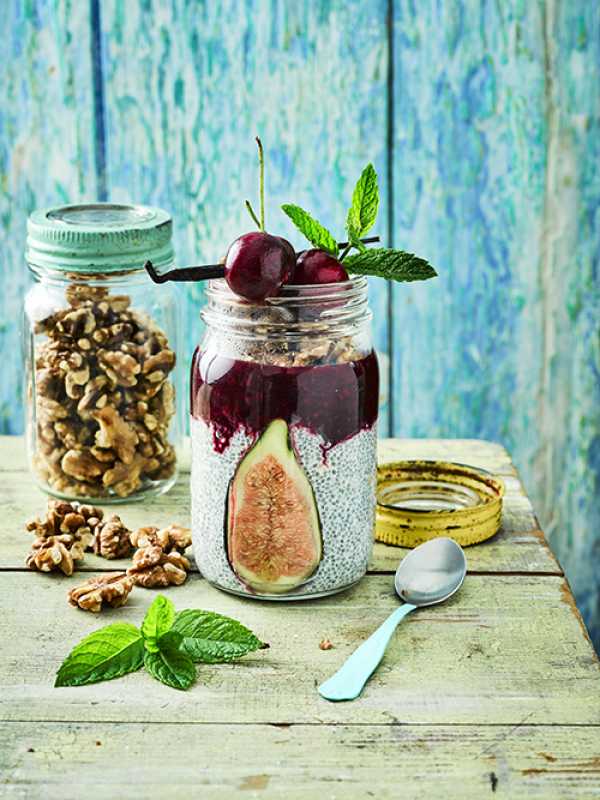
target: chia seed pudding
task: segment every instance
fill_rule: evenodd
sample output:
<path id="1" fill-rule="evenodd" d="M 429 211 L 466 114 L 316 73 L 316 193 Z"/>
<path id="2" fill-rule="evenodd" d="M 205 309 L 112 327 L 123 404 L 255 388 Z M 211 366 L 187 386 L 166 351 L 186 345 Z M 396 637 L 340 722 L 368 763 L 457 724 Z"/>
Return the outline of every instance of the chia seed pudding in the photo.
<path id="1" fill-rule="evenodd" d="M 329 335 L 332 324 L 314 326 L 298 340 L 272 329 L 272 308 L 235 309 L 236 321 L 248 317 L 254 337 L 237 336 L 230 330 L 219 330 L 209 305 L 205 318 L 210 327 L 193 360 L 191 382 L 192 473 L 191 477 L 192 523 L 195 560 L 203 576 L 218 588 L 240 595 L 273 600 L 299 599 L 338 592 L 358 581 L 365 573 L 372 548 L 375 517 L 376 429 L 378 405 L 378 370 L 376 357 L 360 325 L 341 336 Z M 268 313 L 266 335 L 257 323 Z M 299 322 L 286 320 L 287 331 L 294 331 Z"/>

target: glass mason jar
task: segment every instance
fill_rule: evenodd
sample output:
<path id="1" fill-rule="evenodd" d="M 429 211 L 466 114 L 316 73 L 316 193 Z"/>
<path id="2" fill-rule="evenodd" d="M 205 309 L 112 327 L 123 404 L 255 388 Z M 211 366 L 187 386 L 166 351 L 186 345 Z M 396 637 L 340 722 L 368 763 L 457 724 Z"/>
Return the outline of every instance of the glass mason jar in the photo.
<path id="1" fill-rule="evenodd" d="M 33 213 L 28 220 L 27 260 L 34 282 L 26 296 L 24 318 L 26 429 L 30 468 L 38 484 L 50 494 L 68 499 L 110 502 L 128 501 L 167 491 L 176 480 L 176 453 L 182 438 L 180 371 L 176 367 L 179 319 L 177 298 L 171 286 L 155 286 L 142 268 L 147 258 L 160 268 L 173 264 L 170 215 L 158 208 L 104 204 L 60 207 Z"/>
<path id="2" fill-rule="evenodd" d="M 204 577 L 217 587 L 236 594 L 274 600 L 299 599 L 335 593 L 353 584 L 365 574 L 373 543 L 376 475 L 376 426 L 378 411 L 378 366 L 371 340 L 366 278 L 360 277 L 344 283 L 306 286 L 284 286 L 280 295 L 253 306 L 232 293 L 223 280 L 211 281 L 202 315 L 207 327 L 204 338 L 194 355 L 191 374 L 192 522 L 195 559 Z"/>

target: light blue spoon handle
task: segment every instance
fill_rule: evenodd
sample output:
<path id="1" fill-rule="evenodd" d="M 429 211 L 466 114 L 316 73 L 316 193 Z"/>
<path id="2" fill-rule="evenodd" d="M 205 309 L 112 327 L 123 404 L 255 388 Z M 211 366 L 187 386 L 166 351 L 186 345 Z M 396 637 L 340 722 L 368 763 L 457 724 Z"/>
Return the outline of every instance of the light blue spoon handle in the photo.
<path id="1" fill-rule="evenodd" d="M 368 679 L 380 663 L 390 639 L 400 621 L 417 607 L 407 603 L 395 610 L 375 632 L 359 647 L 348 658 L 342 666 L 333 676 L 318 687 L 319 694 L 326 699 L 332 701 L 352 700 L 358 697 Z"/>

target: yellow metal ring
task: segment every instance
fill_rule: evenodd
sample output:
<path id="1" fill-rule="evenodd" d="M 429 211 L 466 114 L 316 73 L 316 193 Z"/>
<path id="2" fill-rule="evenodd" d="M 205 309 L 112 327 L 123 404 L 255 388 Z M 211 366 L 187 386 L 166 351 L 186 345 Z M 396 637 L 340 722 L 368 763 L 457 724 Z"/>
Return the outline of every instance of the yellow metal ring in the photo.
<path id="1" fill-rule="evenodd" d="M 464 547 L 481 542 L 495 535 L 501 525 L 503 483 L 486 471 L 455 463 L 431 461 L 402 461 L 378 466 L 376 522 L 375 540 L 389 544 L 412 548 L 426 541 L 443 536 L 451 538 Z M 430 508 L 426 499 L 419 508 L 419 495 L 426 497 L 429 490 L 436 499 L 437 508 Z"/>

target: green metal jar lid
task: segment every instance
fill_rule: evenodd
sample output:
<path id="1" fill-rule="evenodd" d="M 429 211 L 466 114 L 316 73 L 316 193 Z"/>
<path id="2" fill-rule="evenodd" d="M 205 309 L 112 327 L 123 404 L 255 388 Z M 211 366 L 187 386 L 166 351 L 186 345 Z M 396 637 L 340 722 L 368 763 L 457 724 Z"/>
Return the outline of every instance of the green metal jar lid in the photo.
<path id="1" fill-rule="evenodd" d="M 97 273 L 115 272 L 143 268 L 145 260 L 151 260 L 156 268 L 167 266 L 173 263 L 172 232 L 172 221 L 170 215 L 160 208 L 137 205 L 123 205 L 107 203 L 62 206 L 34 211 L 28 218 L 26 256 L 29 265 L 66 272 Z"/>

